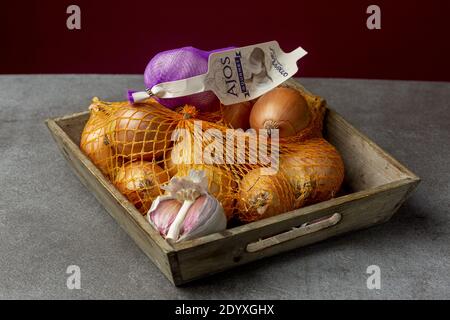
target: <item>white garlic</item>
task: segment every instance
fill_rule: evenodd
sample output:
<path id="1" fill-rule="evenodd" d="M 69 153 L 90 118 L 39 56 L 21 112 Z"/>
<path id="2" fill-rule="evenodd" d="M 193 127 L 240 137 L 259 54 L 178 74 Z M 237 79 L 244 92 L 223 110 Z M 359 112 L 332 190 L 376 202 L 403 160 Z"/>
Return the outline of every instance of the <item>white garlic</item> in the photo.
<path id="1" fill-rule="evenodd" d="M 169 242 L 176 242 L 188 240 L 209 234 L 222 231 L 226 229 L 227 220 L 222 206 L 219 201 L 207 192 L 208 181 L 204 171 L 200 170 L 191 170 L 188 177 L 174 177 L 167 186 L 164 187 L 168 194 L 159 197 L 153 202 L 151 207 L 147 214 L 147 217 L 151 225 L 157 229 Z"/>

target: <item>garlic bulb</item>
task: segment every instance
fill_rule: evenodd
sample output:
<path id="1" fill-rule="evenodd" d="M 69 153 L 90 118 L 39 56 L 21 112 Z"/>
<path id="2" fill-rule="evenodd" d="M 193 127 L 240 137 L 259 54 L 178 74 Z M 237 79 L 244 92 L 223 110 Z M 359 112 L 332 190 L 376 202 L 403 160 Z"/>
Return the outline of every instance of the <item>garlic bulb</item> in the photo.
<path id="1" fill-rule="evenodd" d="M 167 192 L 167 195 L 160 196 L 153 202 L 151 207 L 147 214 L 147 217 L 151 225 L 156 228 L 167 241 L 172 242 L 178 242 L 225 230 L 227 221 L 224 211 L 219 201 L 207 192 L 208 180 L 204 171 L 200 170 L 191 170 L 188 177 L 174 177 L 167 186 L 163 187 Z"/>

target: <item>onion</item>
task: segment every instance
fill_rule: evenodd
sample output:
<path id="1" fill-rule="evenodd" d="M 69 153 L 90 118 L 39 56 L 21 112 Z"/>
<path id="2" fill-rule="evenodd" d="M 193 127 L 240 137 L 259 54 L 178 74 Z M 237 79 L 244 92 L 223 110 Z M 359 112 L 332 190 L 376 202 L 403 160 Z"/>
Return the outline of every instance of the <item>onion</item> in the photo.
<path id="1" fill-rule="evenodd" d="M 81 135 L 80 148 L 92 161 L 100 170 L 104 174 L 108 176 L 113 168 L 112 164 L 115 162 L 113 157 L 114 157 L 113 151 L 110 144 L 110 140 L 105 133 L 105 129 L 106 128 L 102 127 L 95 129 L 90 121 L 88 121 Z"/>
<path id="2" fill-rule="evenodd" d="M 294 196 L 292 188 L 284 175 L 279 172 L 274 175 L 261 175 L 261 167 L 251 171 L 244 176 L 239 185 L 238 214 L 239 221 L 250 222 L 277 215 L 294 209 Z"/>
<path id="3" fill-rule="evenodd" d="M 233 179 L 232 173 L 225 168 L 217 167 L 212 165 L 202 164 L 193 164 L 191 165 L 179 165 L 176 176 L 188 176 L 191 169 L 198 170 L 204 170 L 208 179 L 208 192 L 216 198 L 221 203 L 228 220 L 232 218 L 234 209 L 235 190 L 238 184 Z"/>
<path id="4" fill-rule="evenodd" d="M 344 167 L 342 159 L 336 149 L 323 138 L 307 140 L 308 141 L 291 149 L 292 153 L 280 156 L 280 168 L 287 178 L 293 189 L 296 200 L 295 208 L 298 208 L 304 205 L 328 200 L 334 196 L 339 190 L 344 178 Z"/>
<path id="5" fill-rule="evenodd" d="M 222 113 L 225 123 L 235 129 L 243 129 L 244 131 L 250 128 L 249 118 L 252 109 L 253 103 L 249 101 L 245 101 L 247 102 L 243 102 L 231 105 L 227 105 L 222 107 Z"/>
<path id="6" fill-rule="evenodd" d="M 170 178 L 176 175 L 178 171 L 179 166 L 185 165 L 189 165 L 194 162 L 194 147 L 190 145 L 184 140 L 176 140 L 175 144 L 171 148 L 167 150 L 164 156 L 164 168 L 169 172 Z M 185 173 L 188 175 L 188 172 Z"/>
<path id="7" fill-rule="evenodd" d="M 129 201 L 133 203 L 140 212 L 145 215 L 150 208 L 152 201 L 158 196 L 162 194 L 160 186 L 168 181 L 169 177 L 167 173 L 157 165 L 151 162 L 143 161 L 134 162 L 128 163 L 119 168 L 115 174 L 114 183 L 118 190 L 127 197 Z"/>
<path id="8" fill-rule="evenodd" d="M 172 160 L 172 150 L 174 149 L 170 149 L 168 150 L 167 150 L 164 156 L 164 168 L 168 173 L 170 177 L 172 177 L 176 175 L 178 171 L 177 163 L 176 165 Z"/>
<path id="9" fill-rule="evenodd" d="M 265 94 L 257 100 L 252 109 L 250 116 L 250 126 L 254 129 L 267 129 L 269 135 L 271 129 L 279 129 L 279 137 L 281 138 L 295 135 L 303 129 L 307 127 L 311 118 L 311 114 L 305 99 L 299 91 L 291 88 L 278 87 Z"/>
<path id="10" fill-rule="evenodd" d="M 104 118 L 110 116 L 112 110 L 112 106 L 116 107 L 118 106 L 122 106 L 128 104 L 128 102 L 108 102 L 100 100 L 98 97 L 94 97 L 89 107 L 91 118 L 102 119 L 106 119 Z"/>
<path id="11" fill-rule="evenodd" d="M 171 135 L 175 126 L 175 122 L 155 116 L 156 112 L 152 114 L 152 104 L 156 104 L 156 102 L 152 102 L 145 105 L 140 104 L 130 105 L 132 104 L 125 105 L 115 111 L 108 129 L 111 134 L 111 139 L 116 149 L 116 153 L 122 156 L 135 160 L 137 159 L 150 161 L 163 155 L 165 150 L 171 145 Z"/>

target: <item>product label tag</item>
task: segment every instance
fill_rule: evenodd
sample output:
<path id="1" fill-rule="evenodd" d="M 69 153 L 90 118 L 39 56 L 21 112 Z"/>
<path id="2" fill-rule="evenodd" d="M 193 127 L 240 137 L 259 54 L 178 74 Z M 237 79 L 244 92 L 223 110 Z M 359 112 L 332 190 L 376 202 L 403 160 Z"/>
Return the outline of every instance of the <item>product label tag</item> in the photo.
<path id="1" fill-rule="evenodd" d="M 214 92 L 219 99 L 224 105 L 228 105 L 251 100 L 256 98 L 276 87 L 293 76 L 298 70 L 297 61 L 308 53 L 300 47 L 289 53 L 284 53 L 276 40 L 264 43 L 212 53 L 209 57 L 208 72 L 205 74 L 185 79 L 157 84 L 149 90 L 151 94 L 163 98 L 174 98 L 210 90 Z"/>
<path id="2" fill-rule="evenodd" d="M 208 72 L 206 76 L 205 87 L 213 91 L 223 104 L 227 105 L 255 99 L 274 88 L 293 76 L 298 71 L 297 60 L 306 55 L 306 51 L 301 48 L 287 54 L 280 49 L 278 42 L 274 41 L 215 53 L 210 55 Z"/>

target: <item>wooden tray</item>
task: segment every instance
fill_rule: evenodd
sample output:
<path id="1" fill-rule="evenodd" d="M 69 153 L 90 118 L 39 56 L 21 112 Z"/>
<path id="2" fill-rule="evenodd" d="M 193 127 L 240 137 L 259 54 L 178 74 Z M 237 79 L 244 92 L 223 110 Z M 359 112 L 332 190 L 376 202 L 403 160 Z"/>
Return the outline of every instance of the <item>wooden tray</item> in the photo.
<path id="1" fill-rule="evenodd" d="M 344 160 L 346 172 L 344 187 L 346 194 L 333 199 L 283 214 L 182 243 L 169 245 L 150 225 L 146 220 L 93 164 L 79 149 L 80 135 L 89 116 L 89 111 L 53 119 L 48 119 L 46 123 L 61 151 L 80 179 L 93 193 L 111 215 L 173 284 L 178 285 L 240 265 L 248 262 L 310 244 L 351 231 L 379 224 L 388 221 L 419 183 L 420 179 L 332 110 L 328 109 L 325 119 L 324 130 L 326 137 L 340 152 Z"/>

